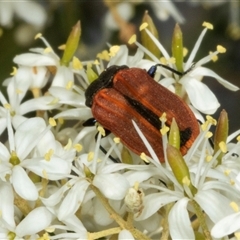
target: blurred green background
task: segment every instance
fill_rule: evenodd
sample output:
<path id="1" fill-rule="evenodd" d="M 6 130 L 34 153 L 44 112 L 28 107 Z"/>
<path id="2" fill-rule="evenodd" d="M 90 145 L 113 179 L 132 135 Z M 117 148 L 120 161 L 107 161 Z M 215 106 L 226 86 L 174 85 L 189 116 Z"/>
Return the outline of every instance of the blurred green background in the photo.
<path id="1" fill-rule="evenodd" d="M 47 18 L 46 22 L 41 30 L 42 33 L 57 53 L 61 54 L 57 47 L 65 42 L 72 27 L 78 20 L 81 20 L 82 33 L 80 47 L 78 53 L 81 60 L 95 59 L 97 53 L 107 47 L 106 43 L 117 44 L 122 44 L 118 37 L 118 30 L 112 31 L 106 28 L 104 21 L 106 15 L 109 11 L 103 1 L 52 1 L 35 1 L 44 8 L 47 14 Z M 219 60 L 215 63 L 211 62 L 206 65 L 222 77 L 240 87 L 240 40 L 232 38 L 227 31 L 231 17 L 230 6 L 231 8 L 230 0 L 216 6 L 205 7 L 199 0 L 198 4 L 191 4 L 188 2 L 174 2 L 176 7 L 186 20 L 184 24 L 181 24 L 184 40 L 184 45 L 190 52 L 193 47 L 198 37 L 202 30 L 202 25 L 203 21 L 211 22 L 214 26 L 214 30 L 207 32 L 195 61 L 207 55 L 210 51 L 214 51 L 219 44 L 227 48 L 227 52 L 219 56 Z M 24 23 L 22 19 L 15 16 L 11 27 L 1 26 L 3 32 L 0 41 L 0 70 L 1 82 L 8 77 L 14 65 L 12 60 L 15 55 L 28 52 L 29 48 L 36 47 L 44 47 L 43 43 L 39 40 L 33 40 L 33 35 L 30 39 L 25 32 L 28 43 L 20 44 L 16 37 L 16 33 Z M 228 112 L 230 121 L 230 133 L 240 128 L 240 91 L 234 92 L 227 90 L 219 84 L 213 79 L 207 77 L 204 81 L 212 90 L 216 95 L 221 105 L 215 116 L 216 118 L 223 107 Z M 171 53 L 171 41 L 173 29 L 176 22 L 171 16 L 165 21 L 159 20 L 154 14 L 151 4 L 147 1 L 133 6 L 135 13 L 129 21 L 138 27 L 141 23 L 144 12 L 148 10 L 156 25 L 159 32 L 160 40 L 164 47 Z M 3 7 L 3 3 L 0 4 L 0 14 Z M 240 13 L 240 8 L 236 10 Z M 135 48 L 130 51 L 134 52 Z"/>

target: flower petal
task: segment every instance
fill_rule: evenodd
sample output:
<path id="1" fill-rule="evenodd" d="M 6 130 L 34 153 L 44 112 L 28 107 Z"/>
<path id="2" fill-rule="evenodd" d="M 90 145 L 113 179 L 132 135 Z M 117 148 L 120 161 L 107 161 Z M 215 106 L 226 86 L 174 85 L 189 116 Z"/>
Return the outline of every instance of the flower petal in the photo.
<path id="1" fill-rule="evenodd" d="M 16 150 L 18 157 L 22 160 L 27 156 L 34 146 L 34 144 L 38 144 L 37 143 L 36 141 L 39 135 L 46 129 L 46 125 L 43 119 L 41 118 L 35 117 L 37 118 L 31 118 L 22 123 L 17 129 L 15 133 L 15 142 Z"/>
<path id="2" fill-rule="evenodd" d="M 17 109 L 20 106 L 18 106 L 22 100 L 25 96 L 27 91 L 28 90 L 32 79 L 29 67 L 20 67 L 17 71 L 16 75 L 13 77 L 12 78 L 8 85 L 7 90 L 11 106 Z M 17 91 L 17 95 L 16 93 Z"/>
<path id="3" fill-rule="evenodd" d="M 56 61 L 52 58 L 48 56 L 32 53 L 26 53 L 24 54 L 18 55 L 13 59 L 14 63 L 21 65 L 32 67 L 37 66 L 55 66 L 57 65 Z"/>
<path id="4" fill-rule="evenodd" d="M 85 233 L 87 235 L 87 231 L 83 224 L 82 223 L 76 215 L 72 215 L 67 218 L 62 220 L 62 222 L 63 222 L 68 226 L 70 230 L 77 232 L 75 233 L 80 233 L 80 231 L 83 235 Z M 80 238 L 80 239 L 84 239 L 88 237 L 87 236 L 84 238 Z"/>
<path id="5" fill-rule="evenodd" d="M 130 240 L 134 240 L 135 239 L 132 235 L 130 231 L 129 233 L 129 231 L 124 229 L 124 230 L 121 231 L 118 236 L 118 240 L 127 240 L 125 239 Z"/>
<path id="6" fill-rule="evenodd" d="M 178 200 L 179 198 L 176 196 L 168 194 L 162 192 L 160 193 L 155 193 L 147 195 L 144 199 L 143 202 L 144 207 L 140 215 L 134 219 L 137 221 L 143 220 L 148 218 L 158 211 L 161 207 L 167 204 Z"/>
<path id="7" fill-rule="evenodd" d="M 19 196 L 26 200 L 28 200 L 32 201 L 37 200 L 38 196 L 38 192 L 37 189 L 27 174 L 21 166 L 18 165 L 14 167 L 12 171 L 12 183 L 15 190 Z"/>
<path id="8" fill-rule="evenodd" d="M 15 228 L 14 211 L 14 199 L 12 187 L 9 183 L 3 182 L 1 182 L 0 187 L 0 196 L 5 196 L 0 198 L 0 204 L 1 218 L 8 224 L 13 228 Z"/>
<path id="9" fill-rule="evenodd" d="M 10 157 L 10 154 L 8 150 L 5 145 L 0 142 L 0 157 L 1 161 L 9 161 Z"/>
<path id="10" fill-rule="evenodd" d="M 224 218 L 215 224 L 211 231 L 212 236 L 216 238 L 219 238 L 228 237 L 226 236 L 240 229 L 240 212 L 238 212 L 233 214 L 232 214 Z"/>
<path id="11" fill-rule="evenodd" d="M 54 103 L 56 99 L 54 97 L 50 96 L 44 96 L 42 97 L 31 99 L 21 104 L 19 108 L 19 114 L 21 114 L 23 115 L 30 112 L 38 110 L 49 110 L 54 109 L 60 106 L 60 103 Z"/>
<path id="12" fill-rule="evenodd" d="M 211 220 L 215 223 L 217 222 L 224 217 L 232 213 L 233 213 L 233 209 L 230 206 L 230 200 L 221 194 L 213 190 L 208 189 L 207 191 L 201 190 L 194 196 L 194 198 L 204 211 Z"/>
<path id="13" fill-rule="evenodd" d="M 126 45 L 121 45 L 120 48 L 114 57 L 111 58 L 108 64 L 108 67 L 114 65 L 119 65 L 119 66 L 127 64 L 128 49 Z"/>
<path id="14" fill-rule="evenodd" d="M 85 107 L 85 97 L 78 94 L 72 91 L 68 90 L 65 88 L 57 86 L 53 86 L 55 87 L 51 87 L 48 91 L 56 98 L 58 98 L 60 103 L 62 104 L 66 104 L 78 107 L 81 106 Z"/>
<path id="15" fill-rule="evenodd" d="M 180 81 L 184 86 L 191 102 L 194 107 L 203 113 L 207 114 L 211 114 L 215 113 L 215 112 L 220 105 L 217 99 L 210 89 L 204 84 L 196 79 L 195 78 L 191 78 L 185 77 L 187 78 L 184 78 Z"/>
<path id="16" fill-rule="evenodd" d="M 86 120 L 92 117 L 91 109 L 89 108 L 76 108 L 72 109 L 69 109 L 65 111 L 63 111 L 53 117 L 55 118 L 72 119 L 70 120 L 74 119 L 78 119 L 77 120 L 81 119 L 82 121 L 85 120 Z"/>
<path id="17" fill-rule="evenodd" d="M 88 190 L 89 182 L 83 180 L 78 182 L 70 189 L 70 190 L 67 195 L 62 202 L 60 207 L 59 210 L 58 216 L 59 220 L 61 220 L 66 218 L 69 216 L 73 215 L 77 210 L 81 204 L 85 195 L 87 188 Z"/>
<path id="18" fill-rule="evenodd" d="M 193 70 L 190 74 L 190 75 L 194 75 L 193 74 L 197 76 L 197 75 L 202 76 L 207 76 L 211 77 L 215 79 L 222 85 L 226 88 L 232 91 L 236 91 L 239 90 L 239 87 L 238 87 L 226 80 L 221 77 L 213 71 L 207 68 L 203 67 L 198 67 L 194 69 Z"/>
<path id="19" fill-rule="evenodd" d="M 66 87 L 69 81 L 74 82 L 73 72 L 70 68 L 63 66 L 61 66 L 57 68 L 57 71 L 54 77 L 52 82 L 52 86 Z"/>
<path id="20" fill-rule="evenodd" d="M 15 2 L 15 9 L 16 13 L 19 17 L 23 19 L 28 23 L 35 26 L 36 27 L 40 27 L 44 25 L 47 19 L 47 15 L 45 10 L 44 7 L 36 2 L 28 1 L 24 1 L 26 2 Z M 30 12 L 34 14 L 26 14 L 26 12 Z"/>
<path id="21" fill-rule="evenodd" d="M 96 198 L 94 198 L 93 201 L 93 215 L 94 223 L 95 221 L 98 226 L 107 226 L 112 223 L 114 221 L 109 214 L 109 213 L 103 205 L 104 204 L 101 204 L 100 200 Z"/>
<path id="22" fill-rule="evenodd" d="M 44 205 L 52 207 L 57 205 L 62 199 L 62 198 L 66 191 L 68 191 L 70 187 L 74 185 L 76 181 L 76 179 L 72 179 L 70 180 L 60 188 L 55 191 L 56 192 L 51 193 L 51 194 L 48 198 L 44 198 L 40 197 L 40 198 L 44 204 Z"/>
<path id="23" fill-rule="evenodd" d="M 71 169 L 71 162 L 60 158 L 53 155 L 49 161 L 41 158 L 25 160 L 21 163 L 21 167 L 22 166 L 33 172 L 39 176 L 47 178 L 50 180 L 58 180 L 63 179 L 66 175 L 70 173 Z M 43 175 L 46 174 L 47 176 Z"/>
<path id="24" fill-rule="evenodd" d="M 51 223 L 52 219 L 52 214 L 48 211 L 46 207 L 38 207 L 31 211 L 19 224 L 16 228 L 16 232 L 17 236 L 21 237 L 38 233 L 39 231 L 43 230 L 48 227 Z"/>
<path id="25" fill-rule="evenodd" d="M 111 199 L 120 200 L 124 198 L 130 186 L 128 182 L 125 177 L 118 173 L 114 173 L 110 174 L 97 174 L 94 178 L 93 183 L 107 198 Z"/>
<path id="26" fill-rule="evenodd" d="M 186 210 L 189 199 L 185 198 L 184 198 L 180 200 L 172 207 L 172 208 L 169 213 L 169 218 L 168 223 L 169 221 L 169 226 L 170 234 L 172 239 L 195 239 L 194 233 L 192 228 L 187 209 Z"/>

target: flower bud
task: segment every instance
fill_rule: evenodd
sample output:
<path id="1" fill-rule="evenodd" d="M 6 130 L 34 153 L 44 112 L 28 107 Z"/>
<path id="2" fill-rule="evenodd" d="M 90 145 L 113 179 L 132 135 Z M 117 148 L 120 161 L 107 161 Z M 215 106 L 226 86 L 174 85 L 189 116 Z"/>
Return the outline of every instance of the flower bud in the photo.
<path id="1" fill-rule="evenodd" d="M 180 151 L 176 148 L 175 147 L 168 144 L 166 150 L 168 162 L 172 170 L 174 175 L 179 183 L 180 184 L 183 186 L 187 182 L 186 179 L 189 179 L 187 188 L 188 187 L 193 195 L 196 193 L 196 189 L 192 184 L 190 180 L 191 179 L 190 176 L 189 170 Z"/>
<path id="2" fill-rule="evenodd" d="M 142 30 L 141 33 L 141 37 L 142 45 L 146 48 L 158 58 L 162 57 L 161 56 L 161 53 L 159 49 L 153 41 L 146 32 L 147 31 Z M 153 22 L 151 17 L 149 16 L 148 11 L 145 11 L 142 21 L 142 23 L 147 23 L 147 27 L 146 28 L 157 38 L 155 39 L 159 39 L 158 33 L 156 28 Z M 149 59 L 148 55 L 145 55 L 145 58 Z"/>
<path id="3" fill-rule="evenodd" d="M 174 118 L 173 118 L 170 129 L 169 136 L 169 144 L 173 146 L 177 149 L 179 150 L 180 148 L 180 134 L 179 129 L 176 122 Z"/>
<path id="4" fill-rule="evenodd" d="M 172 54 L 175 59 L 176 63 L 177 70 L 180 72 L 183 72 L 183 41 L 182 32 L 180 26 L 177 24 L 176 24 L 173 32 L 172 43 Z"/>
<path id="5" fill-rule="evenodd" d="M 126 147 L 123 146 L 121 153 L 122 162 L 126 164 L 133 164 L 133 160 L 131 155 L 129 151 Z"/>
<path id="6" fill-rule="evenodd" d="M 226 145 L 226 142 L 228 134 L 228 115 L 226 111 L 224 110 L 222 110 L 219 117 L 217 124 L 215 133 L 214 138 L 214 154 L 221 148 L 220 144 L 225 143 Z M 217 158 L 219 163 L 220 163 L 221 160 L 224 153 L 225 152 L 221 152 Z"/>
<path id="7" fill-rule="evenodd" d="M 69 63 L 74 55 L 79 43 L 80 36 L 81 32 L 80 21 L 78 21 L 74 27 L 73 27 L 71 32 L 67 40 L 63 56 L 60 62 L 61 62 L 61 66 L 62 65 L 68 66 L 69 64 Z"/>
<path id="8" fill-rule="evenodd" d="M 90 65 L 87 65 L 87 69 L 86 72 L 89 83 L 91 83 L 98 78 L 98 76 L 93 70 Z"/>

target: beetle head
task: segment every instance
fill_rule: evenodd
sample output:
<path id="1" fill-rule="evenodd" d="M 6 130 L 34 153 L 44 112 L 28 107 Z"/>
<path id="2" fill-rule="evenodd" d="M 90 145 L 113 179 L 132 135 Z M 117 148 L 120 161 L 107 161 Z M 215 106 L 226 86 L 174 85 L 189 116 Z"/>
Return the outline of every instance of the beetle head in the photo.
<path id="1" fill-rule="evenodd" d="M 86 106 L 91 107 L 93 102 L 94 95 L 99 91 L 102 89 L 107 88 L 111 88 L 112 86 L 112 81 L 114 77 L 114 76 L 119 70 L 129 68 L 125 65 L 119 66 L 113 65 L 103 71 L 99 76 L 99 78 L 92 82 L 86 90 L 85 93 L 86 100 L 85 102 Z"/>

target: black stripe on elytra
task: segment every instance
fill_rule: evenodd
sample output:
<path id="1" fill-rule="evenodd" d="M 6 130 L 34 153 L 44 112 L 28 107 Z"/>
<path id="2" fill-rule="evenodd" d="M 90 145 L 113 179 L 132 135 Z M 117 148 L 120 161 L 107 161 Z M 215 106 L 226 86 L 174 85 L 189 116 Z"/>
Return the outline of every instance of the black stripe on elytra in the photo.
<path id="1" fill-rule="evenodd" d="M 181 147 L 185 145 L 187 141 L 191 138 L 192 132 L 191 128 L 189 127 L 183 130 L 180 130 L 180 145 Z"/>
<path id="2" fill-rule="evenodd" d="M 133 108 L 142 116 L 154 127 L 158 130 L 160 130 L 161 126 L 161 121 L 159 120 L 159 116 L 158 116 L 149 109 L 143 105 L 143 104 L 138 101 L 131 98 L 125 95 L 124 96 L 124 97 Z"/>
<path id="3" fill-rule="evenodd" d="M 159 120 L 159 116 L 158 116 L 149 109 L 142 104 L 138 101 L 131 98 L 125 95 L 124 96 L 125 98 L 132 107 L 142 116 L 154 127 L 158 130 L 162 129 L 161 128 L 161 121 Z M 192 132 L 191 128 L 189 127 L 183 130 L 180 130 L 180 146 L 184 146 L 189 139 L 191 138 Z M 166 125 L 169 127 L 167 124 Z"/>

